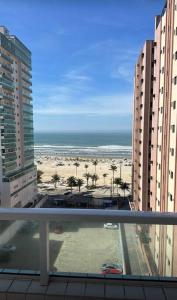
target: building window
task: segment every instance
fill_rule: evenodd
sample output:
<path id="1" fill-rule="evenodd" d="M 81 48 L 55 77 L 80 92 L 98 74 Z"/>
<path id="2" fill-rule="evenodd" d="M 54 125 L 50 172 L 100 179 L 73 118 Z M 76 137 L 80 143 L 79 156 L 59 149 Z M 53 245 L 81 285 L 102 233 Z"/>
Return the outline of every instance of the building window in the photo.
<path id="1" fill-rule="evenodd" d="M 172 108 L 175 109 L 176 109 L 176 101 L 173 101 L 171 104 Z"/>
<path id="2" fill-rule="evenodd" d="M 173 179 L 173 172 L 171 171 L 169 171 L 170 178 Z"/>
<path id="3" fill-rule="evenodd" d="M 172 134 L 173 133 L 175 132 L 175 125 L 171 125 Z"/>
<path id="4" fill-rule="evenodd" d="M 163 112 L 163 107 L 160 107 L 160 111 L 162 115 Z"/>
<path id="5" fill-rule="evenodd" d="M 177 50 L 174 55 L 175 60 L 177 60 Z"/>
<path id="6" fill-rule="evenodd" d="M 168 258 L 168 266 L 170 266 L 170 260 Z"/>
<path id="7" fill-rule="evenodd" d="M 174 148 L 172 148 L 170 149 L 171 155 L 172 156 L 174 156 Z"/>
<path id="8" fill-rule="evenodd" d="M 177 83 L 177 76 L 175 76 L 174 79 L 174 85 L 176 85 Z"/>
<path id="9" fill-rule="evenodd" d="M 173 201 L 172 193 L 171 195 L 169 192 L 169 197 L 170 201 Z"/>
<path id="10" fill-rule="evenodd" d="M 163 86 L 161 89 L 161 94 L 163 94 Z"/>

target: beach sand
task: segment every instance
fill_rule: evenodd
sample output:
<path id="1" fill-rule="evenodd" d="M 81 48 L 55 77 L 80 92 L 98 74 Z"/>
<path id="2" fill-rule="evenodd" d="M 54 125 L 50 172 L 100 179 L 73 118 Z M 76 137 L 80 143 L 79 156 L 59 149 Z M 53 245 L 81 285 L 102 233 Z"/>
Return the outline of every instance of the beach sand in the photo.
<path id="1" fill-rule="evenodd" d="M 122 159 L 101 158 L 97 158 L 98 163 L 95 171 L 95 167 L 92 162 L 96 159 L 88 157 L 77 158 L 61 157 L 53 156 L 39 157 L 36 159 L 37 169 L 43 172 L 42 178 L 42 182 L 50 182 L 53 175 L 57 173 L 61 178 L 61 182 L 58 185 L 58 187 L 66 186 L 66 181 L 69 176 L 74 176 L 78 178 L 82 178 L 86 186 L 86 179 L 82 176 L 87 172 L 93 174 L 97 174 L 99 178 L 97 182 L 97 186 L 102 186 L 105 185 L 110 187 L 113 174 L 111 170 L 110 171 L 110 166 L 113 164 L 117 166 L 117 170 L 114 175 L 115 178 L 121 176 L 122 180 L 126 182 L 131 184 L 131 172 L 132 168 L 131 164 L 131 160 L 126 158 Z M 75 161 L 79 163 L 79 166 L 76 173 L 76 168 L 74 165 Z M 105 183 L 103 176 L 104 172 L 108 175 L 105 179 Z M 120 161 L 121 163 L 121 175 L 120 173 Z M 85 167 L 86 163 L 88 166 L 87 170 Z M 91 179 L 90 182 L 91 185 Z"/>

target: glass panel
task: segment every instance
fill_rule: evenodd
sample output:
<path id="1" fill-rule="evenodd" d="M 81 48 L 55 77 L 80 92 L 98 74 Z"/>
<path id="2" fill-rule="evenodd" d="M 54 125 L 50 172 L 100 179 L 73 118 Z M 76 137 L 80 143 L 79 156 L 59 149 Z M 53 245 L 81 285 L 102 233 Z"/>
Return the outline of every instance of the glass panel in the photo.
<path id="1" fill-rule="evenodd" d="M 9 269 L 22 270 L 20 271 L 27 270 L 35 270 L 33 271 L 39 270 L 39 228 L 38 223 L 34 222 L 20 221 L 1 221 L 0 224 L 0 268 L 9 270 L 10 273 L 12 271 Z"/>
<path id="2" fill-rule="evenodd" d="M 73 223 L 69 222 L 65 223 L 53 222 L 50 225 L 50 270 L 53 272 L 85 273 L 118 277 L 121 275 L 131 277 L 140 276 L 147 279 L 163 277 L 169 280 L 177 276 L 177 226 L 167 225 L 146 225 L 110 223 Z"/>
<path id="3" fill-rule="evenodd" d="M 103 223 L 76 223 L 66 222 L 68 223 L 50 222 L 50 270 L 54 272 L 70 272 L 85 273 L 104 274 L 104 264 L 117 264 L 119 269 L 117 272 L 122 272 L 123 263 L 122 258 L 122 250 L 121 245 L 119 225 L 115 223 L 113 228 L 104 228 L 107 225 Z M 111 225 L 107 224 L 108 227 Z"/>

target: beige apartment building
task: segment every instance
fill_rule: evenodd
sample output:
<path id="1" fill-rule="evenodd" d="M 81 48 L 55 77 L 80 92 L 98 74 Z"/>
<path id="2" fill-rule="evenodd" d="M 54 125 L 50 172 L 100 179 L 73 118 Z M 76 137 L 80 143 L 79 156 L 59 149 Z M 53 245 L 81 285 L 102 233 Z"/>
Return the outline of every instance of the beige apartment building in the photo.
<path id="1" fill-rule="evenodd" d="M 137 210 L 147 210 L 150 208 L 149 195 L 150 184 L 149 180 L 150 176 L 150 167 L 149 160 L 151 141 L 151 131 L 152 110 L 153 88 L 153 72 L 154 50 L 154 41 L 146 41 L 138 59 L 135 69 L 134 92 L 134 114 L 133 137 L 133 197 L 135 206 Z"/>
<path id="2" fill-rule="evenodd" d="M 31 53 L 21 41 L 17 37 L 10 35 L 8 30 L 4 26 L 0 26 L 0 207 L 25 207 L 29 203 L 34 201 L 37 192 L 36 177 L 36 168 L 34 165 L 34 156 L 33 125 L 33 114 L 32 99 L 31 95 L 32 91 L 31 86 Z"/>
<path id="3" fill-rule="evenodd" d="M 143 131 L 143 127 L 138 122 L 138 129 L 141 129 L 143 135 L 141 139 L 147 141 L 148 156 L 142 156 L 142 151 L 135 151 L 139 149 L 139 140 L 137 136 L 138 132 L 136 131 L 137 121 L 136 116 L 140 114 L 140 110 L 136 111 L 136 106 L 138 105 L 136 84 L 134 94 L 134 117 L 133 140 L 133 176 L 135 180 L 133 184 L 133 197 L 136 209 L 143 210 L 150 210 L 160 212 L 177 212 L 177 0 L 168 0 L 163 9 L 161 15 L 157 16 L 155 20 L 154 57 L 154 67 L 151 68 L 153 80 L 152 93 L 152 109 L 148 109 L 144 110 L 147 119 L 152 121 L 146 124 L 147 129 Z M 149 232 L 150 240 L 149 244 L 156 267 L 159 274 L 169 276 L 177 276 L 177 263 L 174 255 L 177 250 L 177 229 L 172 226 L 161 226 L 155 225 L 150 227 Z M 145 73 L 144 81 L 150 81 L 150 75 Z M 145 95 L 144 103 L 149 103 L 149 95 Z M 135 84 L 137 80 L 137 66 L 136 64 Z M 146 190 L 149 189 L 149 194 L 141 191 Z M 141 187 L 144 181 L 145 187 Z M 149 131 L 149 136 L 145 134 Z M 144 164 L 143 172 L 141 171 Z M 150 166 L 148 170 L 147 164 Z M 139 167 L 140 163 L 141 169 Z"/>

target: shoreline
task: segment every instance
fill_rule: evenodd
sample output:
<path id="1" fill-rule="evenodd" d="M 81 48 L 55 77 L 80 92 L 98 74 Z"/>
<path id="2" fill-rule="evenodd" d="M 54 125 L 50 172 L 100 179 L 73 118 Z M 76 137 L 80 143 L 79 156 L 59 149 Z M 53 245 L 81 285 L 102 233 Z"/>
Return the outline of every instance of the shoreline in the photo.
<path id="1" fill-rule="evenodd" d="M 67 178 L 71 176 L 84 180 L 84 184 L 81 188 L 81 192 L 86 190 L 86 179 L 84 175 L 88 173 L 92 175 L 96 173 L 98 177 L 97 184 L 97 188 L 96 190 L 100 189 L 100 194 L 105 193 L 105 187 L 110 188 L 113 177 L 113 173 L 110 168 L 112 164 L 116 165 L 117 169 L 114 174 L 114 178 L 121 177 L 122 181 L 126 182 L 131 185 L 131 180 L 132 164 L 131 159 L 126 157 L 122 158 L 110 158 L 94 157 L 92 158 L 87 156 L 81 157 L 75 157 L 71 156 L 69 157 L 65 156 L 51 155 L 47 155 L 41 156 L 39 155 L 34 158 L 38 169 L 43 172 L 41 185 L 46 183 L 49 186 L 50 190 L 55 190 L 55 192 L 62 192 L 68 191 Z M 56 188 L 54 188 L 54 184 L 51 183 L 51 179 L 54 174 L 58 174 L 60 177 L 60 182 L 58 183 Z M 93 160 L 97 160 L 98 163 L 95 168 L 93 164 Z M 74 165 L 76 161 L 80 165 L 76 168 Z M 74 188 L 75 191 L 78 191 L 78 188 Z M 86 169 L 85 165 L 89 165 Z M 102 176 L 106 173 L 106 177 Z M 91 178 L 89 182 L 91 186 Z"/>

